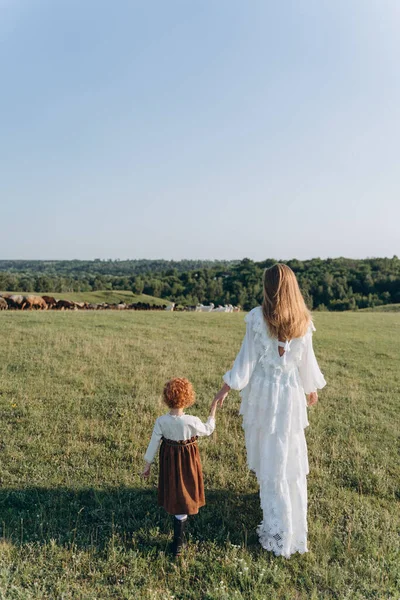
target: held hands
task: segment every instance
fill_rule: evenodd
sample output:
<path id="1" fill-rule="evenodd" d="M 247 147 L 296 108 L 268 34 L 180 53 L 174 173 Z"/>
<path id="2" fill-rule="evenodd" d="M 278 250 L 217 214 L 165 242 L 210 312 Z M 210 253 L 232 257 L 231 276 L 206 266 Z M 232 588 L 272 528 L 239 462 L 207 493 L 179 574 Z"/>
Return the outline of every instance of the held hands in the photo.
<path id="1" fill-rule="evenodd" d="M 318 401 L 318 393 L 316 392 L 311 392 L 308 396 L 308 400 L 307 404 L 308 406 L 312 406 L 316 404 Z"/>
<path id="2" fill-rule="evenodd" d="M 231 388 L 225 383 L 224 384 L 214 398 L 212 406 L 215 404 L 220 406 L 221 408 L 223 405 L 224 401 L 228 394 Z"/>

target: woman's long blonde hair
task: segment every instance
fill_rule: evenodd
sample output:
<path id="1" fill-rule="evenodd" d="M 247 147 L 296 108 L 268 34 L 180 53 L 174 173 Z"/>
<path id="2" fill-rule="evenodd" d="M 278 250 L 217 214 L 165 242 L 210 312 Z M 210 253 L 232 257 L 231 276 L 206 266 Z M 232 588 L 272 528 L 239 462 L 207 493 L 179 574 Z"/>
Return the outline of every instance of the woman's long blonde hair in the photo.
<path id="1" fill-rule="evenodd" d="M 281 341 L 289 340 L 305 335 L 311 319 L 310 313 L 306 305 L 298 284 L 296 277 L 293 271 L 285 264 L 278 263 L 264 271 L 263 283 L 264 285 L 264 297 L 262 307 L 263 315 L 268 327 L 271 336 Z"/>

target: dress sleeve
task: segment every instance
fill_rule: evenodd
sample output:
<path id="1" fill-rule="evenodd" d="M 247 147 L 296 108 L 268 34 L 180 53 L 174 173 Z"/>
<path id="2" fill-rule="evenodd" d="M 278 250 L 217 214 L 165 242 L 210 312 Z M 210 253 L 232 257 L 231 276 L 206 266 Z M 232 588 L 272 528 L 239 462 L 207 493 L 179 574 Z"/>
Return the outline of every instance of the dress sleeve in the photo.
<path id="1" fill-rule="evenodd" d="M 244 338 L 239 352 L 235 360 L 231 370 L 224 374 L 223 379 L 226 384 L 231 388 L 235 390 L 242 390 L 248 383 L 258 359 L 258 355 L 255 343 L 254 334 L 252 327 L 252 316 L 250 312 L 245 319 L 247 325 L 245 337 Z"/>
<path id="2" fill-rule="evenodd" d="M 161 427 L 158 419 L 157 419 L 154 426 L 152 436 L 145 455 L 144 460 L 149 463 L 153 462 L 159 447 L 161 441 L 162 435 Z"/>
<path id="3" fill-rule="evenodd" d="M 312 331 L 315 331 L 315 327 L 311 324 L 309 332 L 306 334 L 305 347 L 299 366 L 299 371 L 304 391 L 307 394 L 314 392 L 318 389 L 322 389 L 326 384 L 325 378 L 321 372 L 313 350 L 312 335 Z"/>
<path id="4" fill-rule="evenodd" d="M 196 417 L 195 420 L 194 426 L 196 431 L 195 435 L 202 436 L 208 436 L 212 434 L 215 428 L 215 420 L 213 417 L 209 417 L 206 422 L 207 423 L 203 423 L 200 419 Z"/>

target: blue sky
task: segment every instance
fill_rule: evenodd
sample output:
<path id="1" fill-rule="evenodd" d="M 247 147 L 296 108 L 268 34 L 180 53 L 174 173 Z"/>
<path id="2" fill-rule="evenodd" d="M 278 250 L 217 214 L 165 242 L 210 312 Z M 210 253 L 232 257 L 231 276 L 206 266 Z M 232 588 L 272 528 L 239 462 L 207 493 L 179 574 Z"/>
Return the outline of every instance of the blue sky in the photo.
<path id="1" fill-rule="evenodd" d="M 99 0 L 0 0 L 0 258 L 167 258 L 284 258 L 392 256 L 399 253 L 400 190 L 400 5 L 398 0 L 254 0 L 110 1 Z"/>

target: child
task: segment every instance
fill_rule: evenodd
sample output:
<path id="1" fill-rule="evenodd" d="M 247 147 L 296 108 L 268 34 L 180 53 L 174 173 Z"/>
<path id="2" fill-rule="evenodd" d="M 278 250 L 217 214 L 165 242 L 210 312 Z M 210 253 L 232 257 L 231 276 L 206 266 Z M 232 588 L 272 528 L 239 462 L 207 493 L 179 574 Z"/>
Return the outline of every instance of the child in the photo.
<path id="1" fill-rule="evenodd" d="M 163 391 L 163 398 L 170 411 L 157 419 L 155 423 L 152 436 L 144 458 L 145 466 L 142 475 L 147 478 L 150 473 L 151 466 L 161 442 L 159 460 L 158 505 L 163 507 L 169 514 L 174 515 L 174 531 L 173 550 L 174 556 L 180 556 L 184 542 L 184 533 L 187 516 L 197 514 L 200 507 L 205 506 L 205 501 L 202 468 L 197 443 L 197 437 L 211 435 L 215 428 L 215 417 L 217 402 L 213 401 L 208 419 L 205 424 L 197 417 L 185 414 L 184 409 L 194 404 L 195 400 L 195 393 L 191 383 L 185 378 L 176 378 L 167 382 Z"/>

